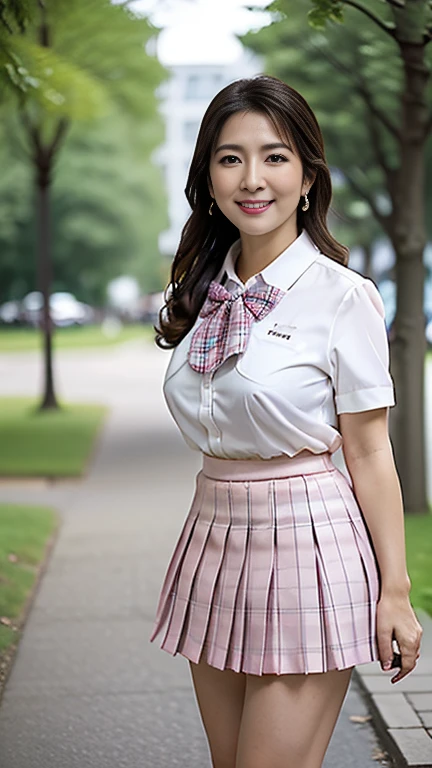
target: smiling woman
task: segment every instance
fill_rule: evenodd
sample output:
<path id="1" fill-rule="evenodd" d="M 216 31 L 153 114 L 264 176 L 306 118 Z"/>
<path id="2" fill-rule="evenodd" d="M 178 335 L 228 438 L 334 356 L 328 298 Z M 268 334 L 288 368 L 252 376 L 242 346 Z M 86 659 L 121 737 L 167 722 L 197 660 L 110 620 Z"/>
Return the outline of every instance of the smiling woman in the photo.
<path id="1" fill-rule="evenodd" d="M 347 267 L 348 251 L 329 233 L 326 219 L 331 199 L 331 183 L 320 130 L 311 108 L 299 93 L 278 79 L 263 75 L 229 84 L 211 101 L 200 126 L 185 193 L 193 210 L 183 230 L 156 336 L 159 347 L 175 347 L 162 385 L 167 405 L 188 446 L 202 453 L 202 468 L 196 477 L 194 496 L 165 574 L 150 641 L 164 629 L 161 649 L 187 657 L 215 768 L 320 768 L 355 666 L 372 661 L 401 667 L 393 682 L 412 671 L 419 653 L 421 629 L 408 599 L 409 587 L 404 551 L 401 495 L 387 431 L 388 408 L 395 404 L 382 299 L 373 282 Z M 337 469 L 331 455 L 343 445 L 351 478 Z M 393 655 L 392 639 L 398 642 L 402 657 Z"/>
<path id="2" fill-rule="evenodd" d="M 304 175 L 301 159 L 292 147 L 292 143 L 281 142 L 271 120 L 265 115 L 258 112 L 240 112 L 233 115 L 225 122 L 219 137 L 220 144 L 213 153 L 210 165 L 209 191 L 224 215 L 237 226 L 242 233 L 242 251 L 237 262 L 237 272 L 245 283 L 247 278 L 246 263 L 251 276 L 264 268 L 286 247 L 286 243 L 293 242 L 297 236 L 297 209 L 300 196 L 307 196 L 316 176 L 315 172 Z M 239 134 L 245 138 L 241 146 L 233 141 Z M 225 155 L 226 150 L 236 151 L 236 155 Z M 247 190 L 254 190 L 254 196 L 248 197 Z M 275 149 L 284 149 L 283 153 L 274 154 Z M 269 235 L 272 243 L 269 249 Z"/>
<path id="3" fill-rule="evenodd" d="M 172 289 L 165 312 L 161 314 L 156 343 L 163 348 L 175 347 L 193 325 L 203 304 L 208 286 L 218 271 L 229 247 L 241 234 L 242 250 L 238 262 L 238 274 L 255 274 L 280 254 L 305 226 L 313 241 L 322 252 L 339 263 L 347 265 L 348 249 L 336 241 L 328 230 L 326 218 L 331 199 L 331 176 L 325 159 L 322 135 L 314 114 L 302 95 L 276 78 L 262 75 L 248 80 L 239 80 L 224 88 L 216 95 L 204 115 L 198 134 L 185 190 L 192 213 L 183 230 L 181 241 L 172 265 Z M 255 203 L 266 205 L 256 213 Z"/>

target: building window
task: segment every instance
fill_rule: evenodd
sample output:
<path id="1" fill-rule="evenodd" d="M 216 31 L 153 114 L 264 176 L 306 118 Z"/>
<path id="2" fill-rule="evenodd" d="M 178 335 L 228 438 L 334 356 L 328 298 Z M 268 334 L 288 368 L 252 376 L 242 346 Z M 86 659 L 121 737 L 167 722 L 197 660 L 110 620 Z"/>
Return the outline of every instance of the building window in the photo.
<path id="1" fill-rule="evenodd" d="M 186 87 L 185 98 L 189 100 L 198 99 L 199 97 L 199 87 L 200 77 L 197 75 L 189 75 L 186 82 Z"/>
<path id="2" fill-rule="evenodd" d="M 183 138 L 186 143 L 194 143 L 196 139 L 199 127 L 199 121 L 193 120 L 186 120 L 183 125 Z"/>
<path id="3" fill-rule="evenodd" d="M 213 98 L 222 84 L 223 76 L 221 73 L 209 73 L 207 74 L 193 74 L 189 75 L 186 82 L 185 99 L 188 100 L 209 100 Z"/>

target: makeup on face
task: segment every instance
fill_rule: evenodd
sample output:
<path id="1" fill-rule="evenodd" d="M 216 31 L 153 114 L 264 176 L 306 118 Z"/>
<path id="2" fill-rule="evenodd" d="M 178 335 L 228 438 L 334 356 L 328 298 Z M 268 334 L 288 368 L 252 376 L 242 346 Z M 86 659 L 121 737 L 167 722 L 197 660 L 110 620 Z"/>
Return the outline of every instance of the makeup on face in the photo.
<path id="1" fill-rule="evenodd" d="M 228 118 L 223 126 L 210 162 L 211 193 L 221 211 L 239 230 L 243 236 L 263 235 L 278 230 L 282 240 L 291 239 L 296 230 L 296 211 L 302 190 L 303 176 L 302 164 L 289 139 L 279 136 L 269 118 L 264 114 L 239 112 Z"/>
<path id="2" fill-rule="evenodd" d="M 273 200 L 267 201 L 256 201 L 249 200 L 245 201 L 236 201 L 239 208 L 242 212 L 248 215 L 258 215 L 263 213 L 270 208 L 274 201 Z"/>

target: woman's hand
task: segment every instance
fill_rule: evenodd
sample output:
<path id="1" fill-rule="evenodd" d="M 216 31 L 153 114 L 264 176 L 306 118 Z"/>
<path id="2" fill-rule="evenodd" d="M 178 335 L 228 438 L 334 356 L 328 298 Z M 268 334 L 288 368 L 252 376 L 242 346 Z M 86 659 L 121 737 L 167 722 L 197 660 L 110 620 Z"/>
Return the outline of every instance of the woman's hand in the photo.
<path id="1" fill-rule="evenodd" d="M 392 639 L 396 639 L 402 659 L 400 671 L 391 679 L 392 684 L 397 682 L 410 673 L 415 667 L 420 654 L 420 646 L 423 630 L 410 603 L 408 595 L 390 595 L 382 594 L 377 604 L 377 638 L 380 660 L 383 670 L 389 670 L 393 655 Z"/>

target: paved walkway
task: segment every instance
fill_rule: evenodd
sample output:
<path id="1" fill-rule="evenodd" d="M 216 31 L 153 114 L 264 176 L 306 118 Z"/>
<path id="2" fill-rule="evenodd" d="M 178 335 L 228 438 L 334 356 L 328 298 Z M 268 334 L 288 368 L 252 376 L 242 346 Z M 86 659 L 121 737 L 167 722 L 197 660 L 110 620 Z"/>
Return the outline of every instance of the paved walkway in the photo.
<path id="1" fill-rule="evenodd" d="M 112 408 L 87 478 L 82 483 L 0 483 L 0 500 L 53 504 L 59 509 L 62 520 L 60 533 L 32 607 L 0 708 L 0 765 L 9 768 L 133 768 L 210 767 L 208 751 L 191 686 L 188 662 L 180 656 L 173 658 L 148 641 L 163 573 L 192 496 L 195 474 L 199 468 L 199 456 L 185 446 L 166 411 L 159 387 L 168 355 L 149 346 L 133 344 L 114 351 L 58 355 L 59 380 L 64 398 L 106 401 Z M 387 764 L 370 723 L 357 679 L 353 679 L 325 760 L 325 768 L 365 768 Z M 361 675 L 366 685 L 370 679 L 382 692 L 373 701 L 383 712 L 382 697 L 393 697 L 393 714 L 401 709 L 394 697 L 419 710 L 421 721 L 411 722 L 387 720 L 393 734 L 397 729 L 400 743 L 425 734 L 432 707 L 431 669 L 410 675 L 424 693 L 392 686 L 376 664 L 372 675 Z M 20 360 L 0 358 L 0 375 L 2 393 L 20 391 L 27 394 L 37 390 L 36 360 L 21 355 Z M 431 761 L 410 765 L 432 765 Z"/>
<path id="2" fill-rule="evenodd" d="M 432 765 L 432 620 L 424 611 L 416 611 L 424 630 L 422 641 L 422 653 L 416 667 L 406 678 L 395 684 L 389 682 L 395 671 L 383 672 L 377 663 L 359 665 L 356 669 L 357 675 L 368 701 L 384 745 L 395 758 L 397 765 L 424 768 Z"/>

